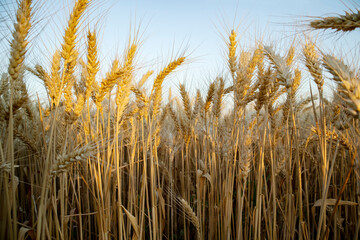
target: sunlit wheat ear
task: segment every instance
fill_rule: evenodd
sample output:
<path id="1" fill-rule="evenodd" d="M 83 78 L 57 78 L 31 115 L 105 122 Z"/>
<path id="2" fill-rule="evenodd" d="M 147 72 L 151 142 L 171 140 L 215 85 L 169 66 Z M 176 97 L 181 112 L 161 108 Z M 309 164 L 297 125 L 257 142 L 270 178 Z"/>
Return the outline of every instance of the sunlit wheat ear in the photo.
<path id="1" fill-rule="evenodd" d="M 54 104 L 56 99 L 57 94 L 61 94 L 60 93 L 57 88 L 59 84 L 59 78 L 53 77 L 48 74 L 43 68 L 41 65 L 37 64 L 35 66 L 35 70 L 32 69 L 27 67 L 26 70 L 30 72 L 36 76 L 43 81 L 46 91 L 50 99 L 49 99 L 51 104 Z M 54 60 L 53 58 L 53 62 L 55 62 Z"/>
<path id="2" fill-rule="evenodd" d="M 131 87 L 130 89 L 135 95 L 137 100 L 143 103 L 147 103 L 147 99 L 144 93 L 142 92 L 138 89 L 134 87 Z"/>
<path id="3" fill-rule="evenodd" d="M 255 69 L 259 62 L 263 60 L 263 46 L 261 45 L 259 45 L 254 52 L 250 60 L 246 69 L 246 76 L 249 81 L 252 79 Z"/>
<path id="4" fill-rule="evenodd" d="M 192 115 L 193 118 L 196 118 L 203 107 L 204 101 L 203 103 L 203 98 L 202 98 L 200 90 L 198 89 L 196 94 L 195 101 L 193 108 Z"/>
<path id="5" fill-rule="evenodd" d="M 322 89 L 323 83 L 324 85 L 324 80 L 322 74 L 321 64 L 319 56 L 315 48 L 315 44 L 309 41 L 306 41 L 303 47 L 303 54 L 305 58 L 305 64 L 308 70 L 313 78 L 314 81 L 317 85 L 318 89 Z"/>
<path id="6" fill-rule="evenodd" d="M 64 80 L 64 86 L 69 80 L 70 76 L 74 73 L 74 69 L 77 61 L 78 53 L 75 47 L 76 43 L 77 33 L 79 26 L 80 19 L 88 5 L 89 1 L 87 0 L 78 0 L 75 4 L 69 19 L 68 24 L 65 31 L 62 47 L 61 56 L 64 60 L 65 76 L 63 76 Z"/>
<path id="7" fill-rule="evenodd" d="M 78 118 L 80 115 L 84 107 L 85 102 L 86 100 L 83 94 L 78 94 L 77 97 L 77 101 L 74 107 L 73 112 L 75 118 Z"/>
<path id="8" fill-rule="evenodd" d="M 310 23 L 310 27 L 314 29 L 331 29 L 340 32 L 340 31 L 345 32 L 352 31 L 360 27 L 360 12 L 357 8 L 354 12 L 345 12 L 345 14 L 336 16 L 337 17 L 319 17 L 319 19 L 311 21 Z"/>
<path id="9" fill-rule="evenodd" d="M 124 60 L 123 67 L 124 74 L 122 75 L 118 84 L 115 101 L 117 106 L 118 106 L 118 114 L 122 114 L 125 108 L 129 101 L 129 97 L 131 90 L 131 82 L 133 78 L 134 66 L 135 57 L 138 49 L 138 46 L 136 42 L 133 42 L 127 49 Z"/>
<path id="10" fill-rule="evenodd" d="M 153 110 L 153 116 L 156 116 L 159 110 L 159 106 L 161 102 L 162 94 L 162 84 L 165 78 L 179 66 L 185 61 L 185 57 L 179 57 L 179 58 L 173 61 L 166 66 L 157 76 L 154 81 L 154 83 L 151 92 L 151 98 L 153 102 L 152 106 Z"/>
<path id="11" fill-rule="evenodd" d="M 97 55 L 97 41 L 96 32 L 94 31 L 95 32 L 88 31 L 87 38 L 87 45 L 88 43 L 87 50 L 87 61 L 86 70 L 87 74 L 85 83 L 86 87 L 85 97 L 85 101 L 89 99 L 89 98 L 92 94 L 96 75 L 99 70 L 99 63 Z"/>
<path id="12" fill-rule="evenodd" d="M 61 94 L 62 90 L 61 87 L 60 70 L 61 56 L 60 51 L 56 50 L 54 54 L 52 59 L 51 66 L 51 83 L 53 86 L 53 91 L 48 90 L 51 101 L 51 104 L 55 106 L 59 104 L 60 102 Z"/>
<path id="13" fill-rule="evenodd" d="M 25 84 L 20 77 L 23 73 L 24 69 L 23 63 L 25 58 L 26 48 L 28 44 L 27 38 L 29 31 L 31 27 L 31 8 L 32 0 L 24 0 L 19 2 L 18 9 L 16 16 L 16 21 L 14 24 L 14 29 L 12 33 L 13 38 L 10 45 L 11 47 L 10 54 L 10 58 L 8 70 L 13 88 L 14 92 L 20 92 L 20 88 Z"/>
<path id="14" fill-rule="evenodd" d="M 53 165 L 50 172 L 52 178 L 61 173 L 68 171 L 68 170 L 71 166 L 73 164 L 77 162 L 83 161 L 90 157 L 94 154 L 94 147 L 90 145 L 86 145 L 86 146 L 81 147 L 67 154 L 63 154 L 58 156 L 56 159 L 56 161 Z"/>
<path id="15" fill-rule="evenodd" d="M 237 36 L 235 31 L 233 29 L 229 37 L 228 50 L 229 50 L 228 57 L 230 71 L 233 77 L 235 77 L 235 74 L 237 70 L 237 59 L 236 55 L 237 41 Z"/>
<path id="16" fill-rule="evenodd" d="M 97 91 L 95 95 L 95 104 L 99 107 L 101 103 L 105 98 L 106 94 L 110 93 L 113 88 L 121 78 L 122 80 L 120 88 L 126 86 L 126 92 L 130 92 L 130 87 L 129 85 L 131 78 L 133 70 L 134 70 L 133 65 L 134 58 L 137 50 L 137 46 L 134 42 L 127 50 L 125 57 L 123 66 L 122 67 L 117 59 L 113 60 L 112 68 L 110 72 L 106 74 L 106 78 L 102 80 L 101 85 Z M 118 100 L 120 95 L 117 94 Z"/>
<path id="17" fill-rule="evenodd" d="M 339 59 L 333 56 L 329 55 L 324 55 L 324 60 L 325 68 L 332 74 L 335 81 L 340 85 L 340 90 L 339 88 L 341 94 L 339 95 L 345 103 L 347 111 L 351 113 L 354 117 L 359 118 L 360 116 L 360 79 L 359 75 L 354 72 L 356 71 L 351 70 L 350 67 L 345 64 Z"/>
<path id="18" fill-rule="evenodd" d="M 190 101 L 188 93 L 185 88 L 184 84 L 180 84 L 180 92 L 183 104 L 184 110 L 186 115 L 189 120 L 192 118 L 192 113 L 191 108 Z"/>
<path id="19" fill-rule="evenodd" d="M 181 134 L 181 128 L 179 120 L 175 112 L 171 106 L 169 105 L 167 105 L 166 110 L 170 116 L 174 123 L 175 127 L 175 128 L 179 134 L 180 132 Z"/>
<path id="20" fill-rule="evenodd" d="M 129 73 L 132 73 L 134 69 L 133 63 L 136 55 L 137 49 L 138 51 L 138 46 L 136 42 L 135 42 L 131 44 L 127 50 L 127 52 L 125 56 L 124 65 L 124 70 Z"/>
<path id="21" fill-rule="evenodd" d="M 151 70 L 147 72 L 142 76 L 142 77 L 138 83 L 137 86 L 139 88 L 141 88 L 146 82 L 153 73 L 155 71 Z"/>
<path id="22" fill-rule="evenodd" d="M 289 49 L 285 59 L 286 65 L 290 67 L 292 64 L 294 60 L 295 56 L 295 47 L 292 45 Z"/>
<path id="23" fill-rule="evenodd" d="M 339 59 L 334 56 L 328 54 L 324 54 L 323 57 L 324 67 L 332 74 L 333 78 L 333 80 L 339 83 L 343 82 L 343 81 L 347 82 L 352 80 L 351 79 L 355 77 L 355 73 L 351 70 L 349 66 L 345 64 L 342 60 Z"/>
<path id="24" fill-rule="evenodd" d="M 54 85 L 49 75 L 43 68 L 40 64 L 35 65 L 35 67 L 36 72 L 35 75 L 39 77 L 44 83 L 46 89 L 49 95 L 49 96 L 53 96 L 55 91 Z"/>
<path id="25" fill-rule="evenodd" d="M 271 87 L 270 85 L 272 84 L 271 79 L 271 75 L 272 73 L 270 67 L 267 71 L 260 76 L 259 75 L 260 84 L 256 97 L 257 97 L 256 100 L 255 110 L 259 112 L 262 107 L 262 106 L 266 104 L 270 97 L 271 91 Z"/>
<path id="26" fill-rule="evenodd" d="M 328 142 L 340 140 L 339 141 L 339 143 L 343 146 L 347 148 L 349 150 L 353 150 L 353 146 L 354 147 L 347 137 L 340 133 L 340 136 L 334 129 L 333 131 L 327 130 L 326 129 L 325 136 Z M 311 131 L 316 134 L 320 136 L 323 134 L 320 130 L 314 127 L 311 127 Z"/>
<path id="27" fill-rule="evenodd" d="M 211 83 L 208 90 L 207 95 L 205 102 L 204 109 L 204 110 L 206 114 L 209 110 L 211 104 L 213 100 L 214 95 L 216 88 L 214 81 L 213 83 Z"/>
<path id="28" fill-rule="evenodd" d="M 98 90 L 98 91 L 95 96 L 95 103 L 99 106 L 104 99 L 107 93 L 108 94 L 109 93 L 117 82 L 117 81 L 120 77 L 124 73 L 122 69 L 119 69 L 119 62 L 116 58 L 112 63 L 112 67 L 109 73 L 107 73 L 105 78 L 102 80 L 101 85 Z"/>
<path id="29" fill-rule="evenodd" d="M 67 114 L 71 114 L 73 107 L 72 89 L 75 82 L 76 81 L 73 75 L 74 73 L 78 58 L 78 52 L 76 48 L 77 38 L 77 33 L 79 26 L 80 19 L 88 5 L 88 0 L 77 0 L 75 4 L 70 16 L 67 27 L 66 27 L 62 45 L 61 56 L 63 60 L 63 73 L 61 77 L 60 92 L 63 90 L 64 94 L 64 98 L 65 110 Z"/>
<path id="30" fill-rule="evenodd" d="M 294 95 L 297 91 L 301 83 L 301 72 L 300 70 L 296 68 L 294 71 L 294 75 L 291 87 L 291 94 Z M 293 95 L 292 97 L 294 97 Z"/>
<path id="31" fill-rule="evenodd" d="M 153 94 L 155 90 L 159 88 L 162 84 L 166 76 L 167 76 L 179 66 L 185 61 L 185 57 L 179 57 L 179 58 L 175 60 L 170 63 L 156 76 L 152 89 L 151 94 Z"/>
<path id="32" fill-rule="evenodd" d="M 292 75 L 290 69 L 290 68 L 282 57 L 274 52 L 273 48 L 269 46 L 265 46 L 264 49 L 264 54 L 268 57 L 271 62 L 271 63 L 277 71 L 278 75 L 277 77 L 282 85 L 283 85 L 287 88 L 290 88 L 292 84 Z"/>

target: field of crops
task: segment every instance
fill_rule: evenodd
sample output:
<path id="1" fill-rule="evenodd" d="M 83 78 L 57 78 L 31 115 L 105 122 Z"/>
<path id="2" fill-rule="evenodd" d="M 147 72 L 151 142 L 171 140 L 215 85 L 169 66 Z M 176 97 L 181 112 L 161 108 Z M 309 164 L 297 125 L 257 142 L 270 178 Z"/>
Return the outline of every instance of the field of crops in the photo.
<path id="1" fill-rule="evenodd" d="M 50 56 L 38 56 L 50 61 L 30 64 L 26 61 L 27 51 L 32 46 L 29 35 L 37 23 L 33 13 L 34 0 L 19 0 L 13 23 L 9 59 L 2 59 L 8 66 L 1 76 L 0 89 L 0 239 L 278 239 L 359 239 L 360 219 L 360 126 L 360 78 L 358 67 L 321 48 L 314 39 L 303 34 L 299 43 L 285 47 L 256 42 L 248 48 L 241 47 L 237 30 L 227 31 L 224 45 L 227 50 L 227 74 L 221 75 L 207 84 L 207 89 L 197 90 L 195 95 L 185 84 L 171 86 L 172 93 L 165 97 L 163 83 L 185 64 L 191 64 L 187 51 L 173 58 L 158 71 L 158 66 L 149 66 L 142 77 L 137 74 L 141 41 L 138 36 L 131 36 L 122 56 L 113 60 L 111 66 L 104 66 L 99 59 L 100 47 L 97 30 L 78 31 L 91 0 L 76 0 L 63 33 L 62 45 Z M 313 31 L 327 31 L 342 34 L 360 27 L 360 11 L 356 11 L 332 17 L 315 18 L 305 24 Z M 47 99 L 37 99 L 28 88 L 29 80 L 36 78 L 40 80 L 46 89 Z M 298 91 L 305 77 L 313 83 L 306 96 Z M 79 39 L 86 41 L 86 52 L 80 54 Z M 331 93 L 324 94 L 324 83 L 334 86 Z"/>

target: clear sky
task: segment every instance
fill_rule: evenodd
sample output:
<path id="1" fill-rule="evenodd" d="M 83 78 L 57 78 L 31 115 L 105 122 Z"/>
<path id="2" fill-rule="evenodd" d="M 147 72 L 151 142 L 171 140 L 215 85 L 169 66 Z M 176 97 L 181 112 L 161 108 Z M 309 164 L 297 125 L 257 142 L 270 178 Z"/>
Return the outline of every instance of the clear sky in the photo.
<path id="1" fill-rule="evenodd" d="M 359 1 L 319 0 L 214 0 L 96 0 L 88 12 L 89 16 L 82 24 L 82 30 L 94 26 L 100 31 L 101 42 L 99 47 L 101 51 L 101 72 L 105 74 L 115 56 L 121 56 L 128 40 L 131 28 L 140 26 L 141 39 L 143 41 L 137 63 L 143 71 L 151 69 L 159 70 L 174 57 L 185 50 L 189 58 L 188 63 L 167 82 L 176 89 L 179 82 L 185 82 L 188 88 L 203 88 L 206 83 L 227 70 L 226 65 L 226 44 L 224 39 L 231 28 L 237 28 L 240 38 L 240 44 L 245 47 L 253 47 L 256 40 L 262 39 L 267 44 L 271 44 L 288 47 L 297 35 L 297 41 L 302 40 L 306 16 L 322 16 L 342 13 L 348 7 L 352 9 L 360 5 Z M 73 0 L 41 0 L 37 2 L 38 13 L 34 16 L 41 20 L 33 33 L 33 41 L 29 55 L 30 65 L 39 62 L 47 66 L 53 50 L 60 47 L 63 29 L 69 16 L 69 12 L 73 5 Z M 318 38 L 324 48 L 345 55 L 359 56 L 359 31 L 344 35 L 321 32 L 306 32 Z M 8 36 L 5 32 L 4 22 L 0 26 L 1 34 L 6 36 L 2 39 L 1 47 L 7 44 Z M 0 0 L 8 10 L 14 1 L 6 0 Z M 40 87 L 36 83 L 28 83 L 36 89 Z M 3 16 L 10 11 L 0 11 Z"/>
<path id="2" fill-rule="evenodd" d="M 254 46 L 254 41 L 262 39 L 268 44 L 289 45 L 297 34 L 299 41 L 303 38 L 302 31 L 306 16 L 323 16 L 329 14 L 341 13 L 347 8 L 346 4 L 350 7 L 359 6 L 353 2 L 343 2 L 336 0 L 252 0 L 193 0 L 173 1 L 157 0 L 153 1 L 145 0 L 135 0 L 133 1 L 119 1 L 114 4 L 107 17 L 104 30 L 104 42 L 108 42 L 107 46 L 115 46 L 120 42 L 124 42 L 128 33 L 129 19 L 143 19 L 143 25 L 147 26 L 144 36 L 146 37 L 143 47 L 143 58 L 148 59 L 155 59 L 160 60 L 160 66 L 164 65 L 161 60 L 167 61 L 172 51 L 182 50 L 186 46 L 191 53 L 189 57 L 194 59 L 173 79 L 174 84 L 184 81 L 191 87 L 200 87 L 206 82 L 226 70 L 226 62 L 225 55 L 226 47 L 223 37 L 232 28 L 237 28 L 240 36 L 240 44 L 246 47 Z M 347 34 L 340 38 L 335 33 L 334 37 L 326 33 L 314 32 L 307 33 L 319 37 L 319 41 L 324 43 L 330 50 L 350 52 L 357 48 L 359 33 Z M 114 25 L 120 26 L 114 29 Z M 124 45 L 120 43 L 120 49 Z"/>

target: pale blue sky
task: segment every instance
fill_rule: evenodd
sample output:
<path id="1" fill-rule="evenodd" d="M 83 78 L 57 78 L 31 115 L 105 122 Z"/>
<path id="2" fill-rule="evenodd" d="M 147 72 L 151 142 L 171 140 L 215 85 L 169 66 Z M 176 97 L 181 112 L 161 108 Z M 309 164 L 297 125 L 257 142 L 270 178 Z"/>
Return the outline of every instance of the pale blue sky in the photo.
<path id="1" fill-rule="evenodd" d="M 100 46 L 102 63 L 102 73 L 105 74 L 115 56 L 120 56 L 123 52 L 130 34 L 130 26 L 135 27 L 141 22 L 140 30 L 143 42 L 137 64 L 144 71 L 149 69 L 158 70 L 185 49 L 189 59 L 188 63 L 168 80 L 168 84 L 176 90 L 179 82 L 186 82 L 189 88 L 202 88 L 209 80 L 213 80 L 218 74 L 227 70 L 225 57 L 226 45 L 223 38 L 231 28 L 238 27 L 238 32 L 241 37 L 239 43 L 245 47 L 253 47 L 255 40 L 264 39 L 265 44 L 273 44 L 287 47 L 298 33 L 298 40 L 302 39 L 303 21 L 307 20 L 306 16 L 321 16 L 341 13 L 349 7 L 353 9 L 359 6 L 359 1 L 319 0 L 305 0 L 301 1 L 283 0 L 257 0 L 251 1 L 237 0 L 184 0 L 180 1 L 152 0 L 102 0 L 95 1 L 88 13 L 92 20 L 83 22 L 83 30 L 96 24 L 101 36 L 101 42 Z M 39 9 L 37 17 L 42 20 L 35 32 L 38 36 L 33 36 L 37 43 L 31 45 L 32 49 L 29 55 L 30 65 L 40 62 L 44 65 L 48 64 L 49 56 L 55 49 L 60 47 L 61 38 L 70 10 L 73 6 L 73 0 L 48 0 L 38 2 Z M 324 32 L 307 32 L 318 37 L 319 41 L 327 49 L 347 55 L 359 56 L 359 31 L 343 35 Z M 33 88 L 39 88 L 38 83 L 28 83 Z M 8 43 L 2 40 L 1 47 Z M 1 0 L 10 3 L 15 1 Z M 0 14 L 6 14 L 3 10 Z"/>

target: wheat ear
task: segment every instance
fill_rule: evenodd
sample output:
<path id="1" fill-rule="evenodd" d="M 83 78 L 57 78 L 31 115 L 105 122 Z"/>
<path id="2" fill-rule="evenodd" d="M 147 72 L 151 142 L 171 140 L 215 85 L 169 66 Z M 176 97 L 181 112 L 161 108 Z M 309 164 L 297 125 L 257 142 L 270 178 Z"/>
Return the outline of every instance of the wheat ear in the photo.
<path id="1" fill-rule="evenodd" d="M 214 81 L 213 83 L 211 83 L 208 90 L 207 95 L 205 102 L 204 109 L 205 113 L 207 113 L 210 107 L 210 105 L 213 99 L 213 98 L 216 88 Z"/>
<path id="2" fill-rule="evenodd" d="M 87 63 L 86 67 L 87 77 L 85 82 L 86 88 L 85 96 L 85 100 L 89 99 L 92 93 L 96 75 L 99 70 L 99 62 L 97 58 L 97 43 L 96 32 L 94 31 L 95 32 L 88 31 L 87 38 L 88 42 L 87 53 Z"/>
<path id="3" fill-rule="evenodd" d="M 85 160 L 93 154 L 94 149 L 91 145 L 86 145 L 75 150 L 70 153 L 66 154 L 59 155 L 56 159 L 56 163 L 52 166 L 51 171 L 51 177 L 55 177 L 58 173 L 66 172 L 71 166 L 74 163 Z"/>
<path id="4" fill-rule="evenodd" d="M 190 101 L 188 93 L 185 88 L 184 84 L 180 84 L 180 92 L 183 103 L 184 110 L 186 115 L 189 121 L 192 117 L 192 113 L 191 108 Z"/>
<path id="5" fill-rule="evenodd" d="M 360 11 L 356 10 L 355 12 L 345 12 L 345 14 L 336 16 L 337 17 L 325 17 L 314 20 L 310 22 L 310 27 L 314 28 L 315 29 L 333 29 L 331 30 L 346 32 L 355 30 L 355 29 L 360 27 Z"/>
<path id="6" fill-rule="evenodd" d="M 20 77 L 24 69 L 23 64 L 25 58 L 26 48 L 28 44 L 27 38 L 29 31 L 31 27 L 31 6 L 32 0 L 24 0 L 19 3 L 18 10 L 16 16 L 16 21 L 14 24 L 14 30 L 12 34 L 13 38 L 11 42 L 10 60 L 9 63 L 8 72 L 11 78 L 11 82 L 13 85 L 13 89 L 15 93 L 20 91 L 20 88 L 25 84 Z"/>
<path id="7" fill-rule="evenodd" d="M 229 65 L 230 71 L 234 79 L 237 69 L 237 65 L 236 50 L 238 42 L 237 43 L 236 37 L 237 39 L 236 33 L 233 29 L 229 37 L 228 50 L 229 51 L 228 56 Z"/>
<path id="8" fill-rule="evenodd" d="M 269 46 L 265 46 L 264 48 L 264 52 L 265 54 L 269 59 L 276 70 L 278 74 L 277 78 L 279 79 L 281 84 L 285 86 L 286 88 L 290 88 L 292 85 L 292 75 L 290 69 L 291 68 L 287 65 L 285 60 L 279 55 L 274 52 L 273 48 Z"/>
<path id="9" fill-rule="evenodd" d="M 179 66 L 185 61 L 185 57 L 179 57 L 179 58 L 175 60 L 170 63 L 159 73 L 155 79 L 151 93 L 151 98 L 153 101 L 153 116 L 156 116 L 158 112 L 159 106 L 161 101 L 162 89 L 162 84 L 165 78 Z"/>
<path id="10" fill-rule="evenodd" d="M 102 80 L 101 84 L 95 97 L 95 103 L 98 105 L 103 101 L 107 93 L 110 92 L 116 83 L 117 81 L 123 73 L 123 69 L 119 69 L 119 62 L 116 58 L 112 63 L 112 67 L 110 72 L 106 74 L 106 78 Z"/>
<path id="11" fill-rule="evenodd" d="M 324 80 L 322 75 L 321 64 L 319 60 L 319 57 L 315 49 L 315 44 L 309 41 L 307 41 L 304 46 L 303 49 L 303 54 L 305 57 L 305 64 L 309 71 L 314 81 L 317 85 L 318 89 L 322 89 L 323 83 L 324 85 Z"/>
<path id="12" fill-rule="evenodd" d="M 73 74 L 77 59 L 78 53 L 75 48 L 77 33 L 79 22 L 81 17 L 88 5 L 88 0 L 78 0 L 75 4 L 69 20 L 68 25 L 65 31 L 62 47 L 61 56 L 64 60 L 64 66 L 66 69 L 64 79 L 64 84 L 68 83 L 67 82 L 69 77 Z"/>
<path id="13" fill-rule="evenodd" d="M 330 55 L 324 55 L 324 61 L 326 69 L 332 74 L 334 78 L 339 84 L 341 93 L 342 93 L 341 97 L 345 104 L 347 108 L 346 110 L 352 114 L 355 118 L 360 118 L 360 81 L 358 75 L 345 64 L 341 60 L 334 57 Z"/>
<path id="14" fill-rule="evenodd" d="M 198 237 L 199 240 L 203 238 L 201 236 L 200 225 L 199 220 L 195 213 L 189 204 L 186 200 L 180 197 L 177 198 L 179 199 L 177 199 L 182 207 L 186 215 L 190 221 L 195 227 L 197 231 Z"/>

